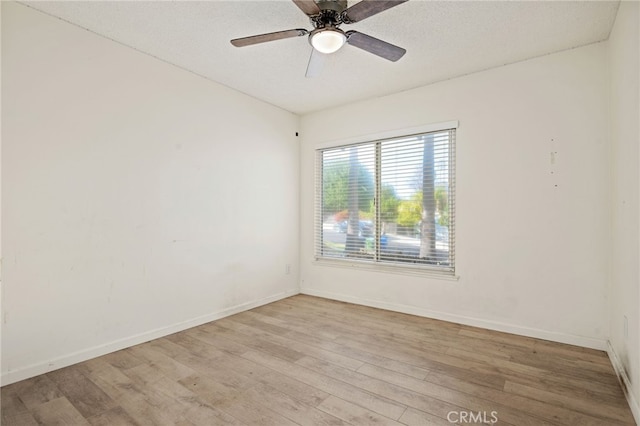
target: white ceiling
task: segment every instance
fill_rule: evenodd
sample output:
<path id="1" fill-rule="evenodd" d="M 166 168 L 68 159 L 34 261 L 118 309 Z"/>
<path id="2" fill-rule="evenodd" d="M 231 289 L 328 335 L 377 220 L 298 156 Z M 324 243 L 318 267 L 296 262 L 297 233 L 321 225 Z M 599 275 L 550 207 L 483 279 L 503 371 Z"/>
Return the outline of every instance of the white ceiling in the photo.
<path id="1" fill-rule="evenodd" d="M 341 27 L 356 30 L 406 48 L 408 53 L 395 64 L 348 45 L 330 57 L 319 78 L 304 78 L 311 47 L 305 36 L 240 48 L 232 47 L 229 39 L 294 28 L 312 28 L 306 16 L 290 1 L 235 1 L 112 2 L 92 1 L 88 2 L 24 2 L 30 6 L 205 77 L 295 113 L 302 114 L 359 100 L 381 96 L 474 72 L 608 39 L 619 1 L 520 2 L 512 1 L 478 1 L 468 2 L 412 0 L 358 23 Z"/>

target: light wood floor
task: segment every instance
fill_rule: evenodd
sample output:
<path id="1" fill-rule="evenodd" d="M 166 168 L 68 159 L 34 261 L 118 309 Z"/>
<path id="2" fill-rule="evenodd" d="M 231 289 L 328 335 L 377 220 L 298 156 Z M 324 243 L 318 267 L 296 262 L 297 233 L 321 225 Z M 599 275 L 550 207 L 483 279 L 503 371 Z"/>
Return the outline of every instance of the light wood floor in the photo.
<path id="1" fill-rule="evenodd" d="M 448 418 L 463 425 L 471 413 L 475 423 L 480 415 L 488 424 L 497 417 L 499 424 L 524 425 L 600 425 L 635 424 L 608 358 L 602 352 L 317 298 L 299 295 L 195 328 L 1 388 L 3 425 L 218 425 L 375 425 L 451 425 Z"/>

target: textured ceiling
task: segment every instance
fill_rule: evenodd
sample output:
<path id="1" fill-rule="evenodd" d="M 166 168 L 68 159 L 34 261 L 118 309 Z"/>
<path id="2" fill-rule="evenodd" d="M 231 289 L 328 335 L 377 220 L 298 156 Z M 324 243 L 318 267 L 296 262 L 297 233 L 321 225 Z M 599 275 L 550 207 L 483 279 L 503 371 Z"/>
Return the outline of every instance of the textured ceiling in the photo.
<path id="1" fill-rule="evenodd" d="M 475 1 L 467 2 L 412 0 L 358 23 L 341 27 L 362 32 L 408 49 L 407 54 L 397 62 L 393 63 L 348 45 L 329 57 L 320 76 L 312 79 L 304 77 L 311 48 L 305 36 L 235 49 L 229 39 L 269 32 L 297 28 L 312 28 L 306 16 L 290 1 L 235 1 L 113 2 L 22 2 L 30 6 L 220 83 L 295 113 L 301 114 L 355 101 L 389 94 L 474 72 L 600 41 L 607 39 L 615 18 L 619 2 L 576 1 L 558 2 Z"/>

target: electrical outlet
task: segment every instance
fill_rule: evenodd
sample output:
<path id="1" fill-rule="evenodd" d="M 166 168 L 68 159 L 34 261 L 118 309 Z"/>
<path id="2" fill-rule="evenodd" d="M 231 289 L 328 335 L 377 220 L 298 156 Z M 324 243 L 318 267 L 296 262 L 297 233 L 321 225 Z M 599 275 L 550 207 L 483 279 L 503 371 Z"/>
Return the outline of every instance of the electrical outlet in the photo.
<path id="1" fill-rule="evenodd" d="M 625 339 L 628 339 L 628 320 L 626 315 L 624 315 L 623 318 L 623 334 Z"/>
<path id="2" fill-rule="evenodd" d="M 285 268 L 285 272 L 286 274 L 290 274 L 291 270 L 291 268 L 290 264 L 286 264 Z"/>

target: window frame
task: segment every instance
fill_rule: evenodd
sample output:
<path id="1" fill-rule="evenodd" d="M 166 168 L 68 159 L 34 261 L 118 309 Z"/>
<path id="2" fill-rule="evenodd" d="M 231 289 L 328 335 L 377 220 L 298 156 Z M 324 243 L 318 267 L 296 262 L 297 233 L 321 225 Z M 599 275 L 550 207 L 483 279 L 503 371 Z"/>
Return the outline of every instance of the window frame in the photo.
<path id="1" fill-rule="evenodd" d="M 408 275 L 430 276 L 430 277 L 448 280 L 458 280 L 457 267 L 455 260 L 452 268 L 448 269 L 426 264 L 403 262 L 395 262 L 364 259 L 323 256 L 317 251 L 317 243 L 322 237 L 323 228 L 322 207 L 317 204 L 322 200 L 323 173 L 322 152 L 329 149 L 371 143 L 376 144 L 387 140 L 429 133 L 448 131 L 453 130 L 455 136 L 450 142 L 449 162 L 451 217 L 453 221 L 449 229 L 450 249 L 454 249 L 454 260 L 455 258 L 455 222 L 456 148 L 457 130 L 459 126 L 459 121 L 447 121 L 414 127 L 397 129 L 359 136 L 347 139 L 330 141 L 316 145 L 314 152 L 315 175 L 314 214 L 314 237 L 313 242 L 314 264 L 352 269 L 371 270 L 381 272 Z M 380 183 L 380 172 L 381 164 L 376 160 L 376 170 L 375 183 L 376 199 L 379 199 Z M 376 229 L 380 226 L 377 216 L 376 221 Z"/>

